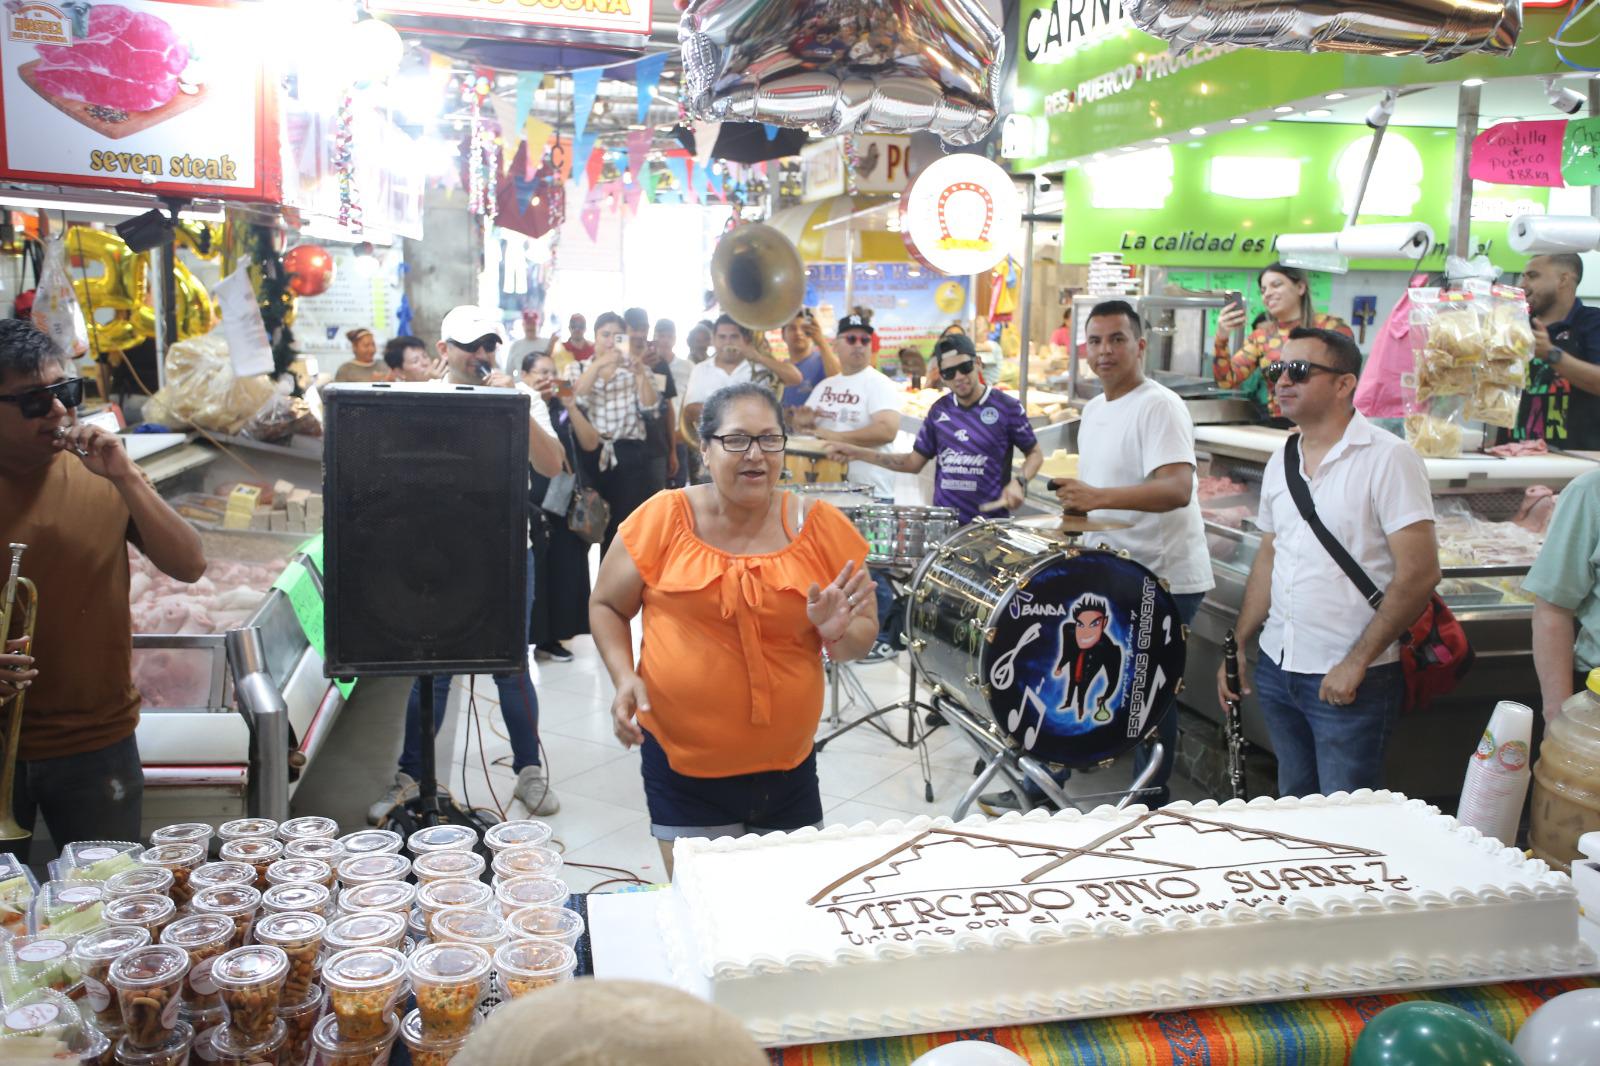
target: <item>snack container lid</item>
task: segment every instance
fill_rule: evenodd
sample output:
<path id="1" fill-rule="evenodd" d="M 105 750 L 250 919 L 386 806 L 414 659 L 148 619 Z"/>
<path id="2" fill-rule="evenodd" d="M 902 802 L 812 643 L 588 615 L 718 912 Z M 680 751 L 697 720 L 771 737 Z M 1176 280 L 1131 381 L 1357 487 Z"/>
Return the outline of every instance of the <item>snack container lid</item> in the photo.
<path id="1" fill-rule="evenodd" d="M 209 824 L 198 822 L 186 822 L 173 824 L 159 828 L 150 835 L 151 847 L 175 843 L 197 843 L 203 846 L 207 845 L 215 832 Z"/>
<path id="2" fill-rule="evenodd" d="M 41 885 L 33 899 L 34 929 L 38 931 L 52 922 L 57 915 L 90 906 L 103 900 L 105 882 L 87 879 L 70 878 L 59 880 L 50 880 Z"/>
<path id="3" fill-rule="evenodd" d="M 562 866 L 561 854 L 552 849 L 536 845 L 525 845 L 505 850 L 497 854 L 492 864 L 493 871 L 503 879 L 526 875 L 552 877 L 558 874 Z"/>
<path id="4" fill-rule="evenodd" d="M 104 881 L 103 897 L 108 900 L 144 894 L 164 894 L 171 888 L 175 879 L 171 870 L 159 866 L 139 865 L 119 873 Z"/>
<path id="5" fill-rule="evenodd" d="M 215 983 L 224 988 L 242 989 L 262 985 L 272 985 L 282 981 L 288 970 L 287 954 L 277 946 L 256 944 L 233 949 L 218 956 L 212 970 L 212 977 Z"/>
<path id="6" fill-rule="evenodd" d="M 103 960 L 114 959 L 130 951 L 147 946 L 152 942 L 151 931 L 141 926 L 102 927 L 78 938 L 73 945 L 72 953 L 75 958 L 81 960 Z M 175 927 L 169 926 L 168 931 Z"/>
<path id="7" fill-rule="evenodd" d="M 412 864 L 412 870 L 419 880 L 477 879 L 488 865 L 482 856 L 470 851 L 438 851 L 424 853 L 416 857 Z"/>
<path id="8" fill-rule="evenodd" d="M 336 1015 L 329 1014 L 316 1024 L 312 1033 L 312 1044 L 320 1050 L 343 1056 L 350 1056 L 378 1052 L 392 1044 L 400 1030 L 400 1020 L 391 1012 L 387 1017 L 388 1025 L 385 1033 L 370 1040 L 351 1041 L 344 1039 L 338 1027 Z"/>
<path id="9" fill-rule="evenodd" d="M 422 946 L 413 952 L 408 961 L 408 974 L 414 983 L 455 986 L 470 984 L 482 979 L 488 974 L 492 961 L 490 953 L 473 944 L 436 943 Z"/>
<path id="10" fill-rule="evenodd" d="M 262 894 L 263 909 L 276 912 L 317 910 L 326 906 L 330 897 L 329 891 L 325 885 L 312 882 L 286 882 L 271 886 Z"/>
<path id="11" fill-rule="evenodd" d="M 544 822 L 530 819 L 504 821 L 491 827 L 485 832 L 484 841 L 492 851 L 497 852 L 521 846 L 546 844 L 553 834 L 552 828 Z"/>
<path id="12" fill-rule="evenodd" d="M 536 977 L 566 972 L 576 966 L 576 955 L 570 947 L 552 940 L 518 940 L 500 946 L 494 953 L 494 965 L 497 970 L 527 977 Z"/>
<path id="13" fill-rule="evenodd" d="M 277 946 L 301 944 L 323 936 L 327 926 L 325 919 L 315 913 L 288 911 L 268 915 L 255 924 L 254 935 L 258 942 Z"/>
<path id="14" fill-rule="evenodd" d="M 198 913 L 180 917 L 161 932 L 161 943 L 173 945 L 187 949 L 201 948 L 230 939 L 235 933 L 235 924 L 229 917 L 215 913 Z"/>
<path id="15" fill-rule="evenodd" d="M 140 854 L 140 861 L 147 865 L 171 868 L 175 867 L 193 870 L 204 863 L 207 852 L 204 844 L 196 842 L 171 842 L 153 845 Z"/>
<path id="16" fill-rule="evenodd" d="M 528 907 L 559 907 L 564 905 L 570 897 L 568 887 L 563 881 L 553 878 L 525 876 L 503 880 L 495 889 L 497 901 L 508 910 L 517 910 Z"/>
<path id="17" fill-rule="evenodd" d="M 353 992 L 387 987 L 403 980 L 407 971 L 407 960 L 399 950 L 380 947 L 362 947 L 343 950 L 330 957 L 323 966 L 323 984 L 330 988 Z"/>
<path id="18" fill-rule="evenodd" d="M 227 841 L 220 849 L 218 854 L 223 861 L 238 861 L 255 864 L 270 860 L 275 861 L 282 856 L 283 846 L 282 842 L 272 838 L 250 837 Z"/>
<path id="19" fill-rule="evenodd" d="M 272 863 L 266 870 L 266 876 L 269 883 L 274 884 L 293 882 L 307 882 L 324 883 L 332 876 L 332 867 L 323 860 L 307 858 L 284 858 Z"/>
<path id="20" fill-rule="evenodd" d="M 52 990 L 44 989 L 22 995 L 0 1006 L 0 1037 L 37 1037 L 74 1038 L 84 1027 L 80 1013 L 69 998 Z M 4 1059 L 5 1044 L 0 1042 L 0 1059 Z"/>
<path id="21" fill-rule="evenodd" d="M 365 911 L 342 916 L 327 924 L 325 935 L 330 944 L 355 946 L 396 942 L 405 935 L 405 920 L 401 915 L 386 911 Z"/>
<path id="22" fill-rule="evenodd" d="M 416 900 L 418 906 L 425 911 L 437 911 L 453 907 L 484 908 L 494 899 L 494 890 L 480 881 L 461 879 L 448 879 L 426 883 L 418 889 Z"/>
<path id="23" fill-rule="evenodd" d="M 278 829 L 278 821 L 266 818 L 243 818 L 225 822 L 218 828 L 218 835 L 225 841 L 247 838 L 272 838 Z"/>
<path id="24" fill-rule="evenodd" d="M 284 858 L 305 858 L 316 859 L 335 866 L 346 854 L 343 844 L 336 839 L 318 838 L 295 838 L 284 843 Z"/>
<path id="25" fill-rule="evenodd" d="M 255 869 L 247 863 L 231 861 L 205 862 L 190 873 L 190 885 L 198 889 L 209 886 L 230 884 L 253 885 L 256 879 Z"/>
<path id="26" fill-rule="evenodd" d="M 76 842 L 66 845 L 62 850 L 58 863 L 62 870 L 81 870 L 103 861 L 115 858 L 119 855 L 142 852 L 143 846 L 135 842 L 98 840 Z"/>
<path id="27" fill-rule="evenodd" d="M 444 1056 L 451 1055 L 462 1047 L 478 1024 L 476 1016 L 467 1032 L 448 1037 L 424 1036 L 420 1010 L 412 1009 L 401 1021 L 400 1033 L 402 1038 L 413 1052 L 424 1052 L 434 1056 Z"/>
<path id="28" fill-rule="evenodd" d="M 239 884 L 222 884 L 205 888 L 196 893 L 191 900 L 191 906 L 194 911 L 233 914 L 256 910 L 261 900 L 261 893 L 252 886 Z"/>
<path id="29" fill-rule="evenodd" d="M 340 895 L 339 904 L 341 910 L 348 913 L 364 910 L 386 910 L 404 913 L 410 909 L 416 894 L 416 886 L 397 880 L 367 882 L 346 888 Z"/>
<path id="30" fill-rule="evenodd" d="M 403 879 L 410 873 L 410 862 L 403 856 L 391 853 L 360 854 L 344 859 L 338 865 L 337 872 L 340 882 L 346 884 Z"/>
<path id="31" fill-rule="evenodd" d="M 158 944 L 135 949 L 120 956 L 112 963 L 107 976 L 108 983 L 116 987 L 130 989 L 164 985 L 182 978 L 189 966 L 189 956 L 185 950 L 174 945 Z"/>
<path id="32" fill-rule="evenodd" d="M 339 837 L 339 825 L 334 819 L 322 816 L 311 815 L 292 818 L 281 823 L 278 829 L 278 837 L 284 841 L 305 838 L 333 839 Z"/>
<path id="33" fill-rule="evenodd" d="M 494 942 L 504 938 L 506 934 L 505 922 L 499 915 L 469 907 L 455 907 L 436 912 L 432 918 L 432 926 L 435 937 L 473 942 Z"/>
<path id="34" fill-rule="evenodd" d="M 399 834 L 389 830 L 369 829 L 354 832 L 338 838 L 348 855 L 355 855 L 373 853 L 392 853 L 400 851 L 403 841 Z"/>
<path id="35" fill-rule="evenodd" d="M 472 850 L 478 842 L 477 832 L 463 825 L 444 824 L 426 827 L 412 833 L 407 840 L 407 847 L 415 855 L 433 851 L 465 851 Z"/>
<path id="36" fill-rule="evenodd" d="M 585 927 L 584 919 L 574 911 L 562 906 L 538 906 L 524 908 L 514 912 L 506 919 L 507 925 L 513 934 L 539 939 L 563 940 L 569 937 L 581 935 Z"/>
<path id="37" fill-rule="evenodd" d="M 109 925 L 138 925 L 143 926 L 158 925 L 170 920 L 176 914 L 176 906 L 170 898 L 164 895 L 146 893 L 125 896 L 107 900 L 103 903 L 101 915 L 103 921 Z"/>

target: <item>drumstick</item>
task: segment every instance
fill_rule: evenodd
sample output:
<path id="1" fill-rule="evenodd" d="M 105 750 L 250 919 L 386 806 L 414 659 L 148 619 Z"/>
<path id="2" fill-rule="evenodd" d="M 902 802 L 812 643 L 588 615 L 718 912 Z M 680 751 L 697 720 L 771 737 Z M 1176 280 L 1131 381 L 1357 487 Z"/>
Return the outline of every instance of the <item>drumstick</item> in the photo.
<path id="1" fill-rule="evenodd" d="M 1005 509 L 1005 504 L 1003 500 L 994 500 L 979 505 L 978 511 L 982 513 L 986 513 Z"/>

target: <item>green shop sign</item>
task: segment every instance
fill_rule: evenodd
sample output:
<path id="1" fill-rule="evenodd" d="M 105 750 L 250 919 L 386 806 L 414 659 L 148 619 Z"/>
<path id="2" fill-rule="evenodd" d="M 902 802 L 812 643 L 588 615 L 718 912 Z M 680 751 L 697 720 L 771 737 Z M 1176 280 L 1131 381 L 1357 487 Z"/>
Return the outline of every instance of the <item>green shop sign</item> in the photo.
<path id="1" fill-rule="evenodd" d="M 1165 42 L 1134 29 L 1117 0 L 1022 0 L 1019 23 L 1018 71 L 1013 110 L 1027 128 L 1016 163 L 1024 171 L 1261 111 L 1282 104 L 1317 98 L 1329 92 L 1458 82 L 1469 77 L 1498 78 L 1565 71 L 1548 40 L 1556 34 L 1565 10 L 1527 9 L 1520 45 L 1511 57 L 1471 56 L 1438 64 L 1415 57 L 1392 58 L 1328 53 L 1271 52 L 1227 46 L 1198 48 L 1180 57 L 1172 54 Z M 1600 45 L 1592 44 L 1567 50 L 1573 60 L 1600 67 Z"/>
<path id="2" fill-rule="evenodd" d="M 1194 267 L 1257 267 L 1271 263 L 1279 234 L 1340 231 L 1356 191 L 1373 132 L 1364 126 L 1276 121 L 1243 127 L 1199 139 L 1132 152 L 1110 151 L 1064 173 L 1063 262 L 1085 262 L 1093 253 L 1118 252 L 1134 264 Z M 1359 222 L 1421 221 L 1433 227 L 1437 244 L 1423 263 L 1425 269 L 1442 269 L 1453 178 L 1454 130 L 1391 127 L 1385 138 Z M 1473 247 L 1504 268 L 1520 268 L 1524 260 L 1510 250 L 1505 239 L 1508 221 L 1519 214 L 1546 213 L 1548 189 L 1476 184 L 1471 228 Z M 1402 261 L 1356 261 L 1352 269 L 1410 269 L 1416 264 Z"/>

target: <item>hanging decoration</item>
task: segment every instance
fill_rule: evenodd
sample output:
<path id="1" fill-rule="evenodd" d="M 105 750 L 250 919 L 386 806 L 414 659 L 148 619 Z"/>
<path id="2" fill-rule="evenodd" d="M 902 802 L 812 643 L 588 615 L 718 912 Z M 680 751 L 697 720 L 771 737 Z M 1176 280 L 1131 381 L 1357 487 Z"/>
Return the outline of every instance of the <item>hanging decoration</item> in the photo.
<path id="1" fill-rule="evenodd" d="M 521 72 L 517 74 L 515 101 L 515 121 L 518 128 L 522 128 L 527 122 L 535 100 L 535 93 L 542 83 L 543 74 L 535 72 Z"/>
<path id="2" fill-rule="evenodd" d="M 275 226 L 249 223 L 242 216 L 230 214 L 223 268 L 227 274 L 240 263 L 248 263 L 248 275 L 257 298 L 264 326 L 271 340 L 275 378 L 289 375 L 289 369 L 296 357 L 291 326 L 295 318 L 296 298 L 290 286 L 290 271 L 278 249 L 278 233 Z M 294 392 L 297 396 L 301 390 L 296 382 Z"/>
<path id="3" fill-rule="evenodd" d="M 582 138 L 597 96 L 602 73 L 598 68 L 574 71 L 571 75 L 573 90 L 573 116 L 576 136 Z"/>
<path id="4" fill-rule="evenodd" d="M 338 223 L 358 235 L 363 232 L 362 210 L 356 186 L 353 150 L 354 94 L 347 90 L 343 96 L 337 113 L 333 161 L 338 180 L 339 192 Z"/>
<path id="5" fill-rule="evenodd" d="M 482 112 L 481 101 L 475 98 L 472 109 L 470 143 L 468 157 L 469 181 L 469 209 L 473 214 L 485 217 L 492 226 L 495 215 L 495 189 L 499 171 L 497 146 Z"/>
<path id="6" fill-rule="evenodd" d="M 323 246 L 312 244 L 302 244 L 291 249 L 281 258 L 282 266 L 288 273 L 287 286 L 297 296 L 314 297 L 326 292 L 333 282 L 337 267 L 330 253 Z"/>
<path id="7" fill-rule="evenodd" d="M 668 57 L 668 52 L 659 52 L 639 59 L 634 65 L 637 94 L 637 124 L 647 123 L 648 112 Z"/>
<path id="8" fill-rule="evenodd" d="M 860 162 L 855 137 L 846 135 L 841 138 L 845 163 L 846 188 L 849 195 L 854 196 L 858 194 L 858 177 Z"/>
<path id="9" fill-rule="evenodd" d="M 154 338 L 157 312 L 152 303 L 148 281 L 154 253 L 134 253 L 116 233 L 75 225 L 66 233 L 66 249 L 73 261 L 73 293 L 83 314 L 93 357 L 116 362 L 116 353 Z M 174 341 L 187 339 L 207 333 L 216 323 L 215 307 L 207 289 L 180 258 L 173 264 L 178 331 Z M 198 243 L 206 243 L 208 258 L 216 254 L 207 228 L 188 224 L 178 232 L 178 244 L 192 248 Z M 102 320 L 99 314 L 109 310 L 113 317 Z"/>
<path id="10" fill-rule="evenodd" d="M 565 216 L 565 193 L 557 171 L 548 159 L 542 160 L 531 178 L 525 177 L 526 155 L 530 154 L 530 145 L 525 142 L 518 149 L 506 174 L 501 178 L 497 191 L 498 225 L 537 239 L 561 225 Z"/>

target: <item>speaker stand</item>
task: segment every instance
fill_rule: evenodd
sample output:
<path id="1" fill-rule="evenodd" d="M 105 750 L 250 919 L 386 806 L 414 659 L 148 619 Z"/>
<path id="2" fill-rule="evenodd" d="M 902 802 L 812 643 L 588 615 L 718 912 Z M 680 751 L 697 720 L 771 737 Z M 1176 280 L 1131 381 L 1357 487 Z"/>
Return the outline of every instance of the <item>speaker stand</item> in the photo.
<path id="1" fill-rule="evenodd" d="M 392 827 L 406 835 L 417 829 L 446 824 L 467 826 L 479 832 L 480 836 L 495 823 L 455 804 L 452 799 L 439 793 L 436 770 L 435 695 L 432 675 L 417 679 L 420 686 L 420 754 L 421 772 L 418 795 L 390 812 L 388 819 Z"/>

